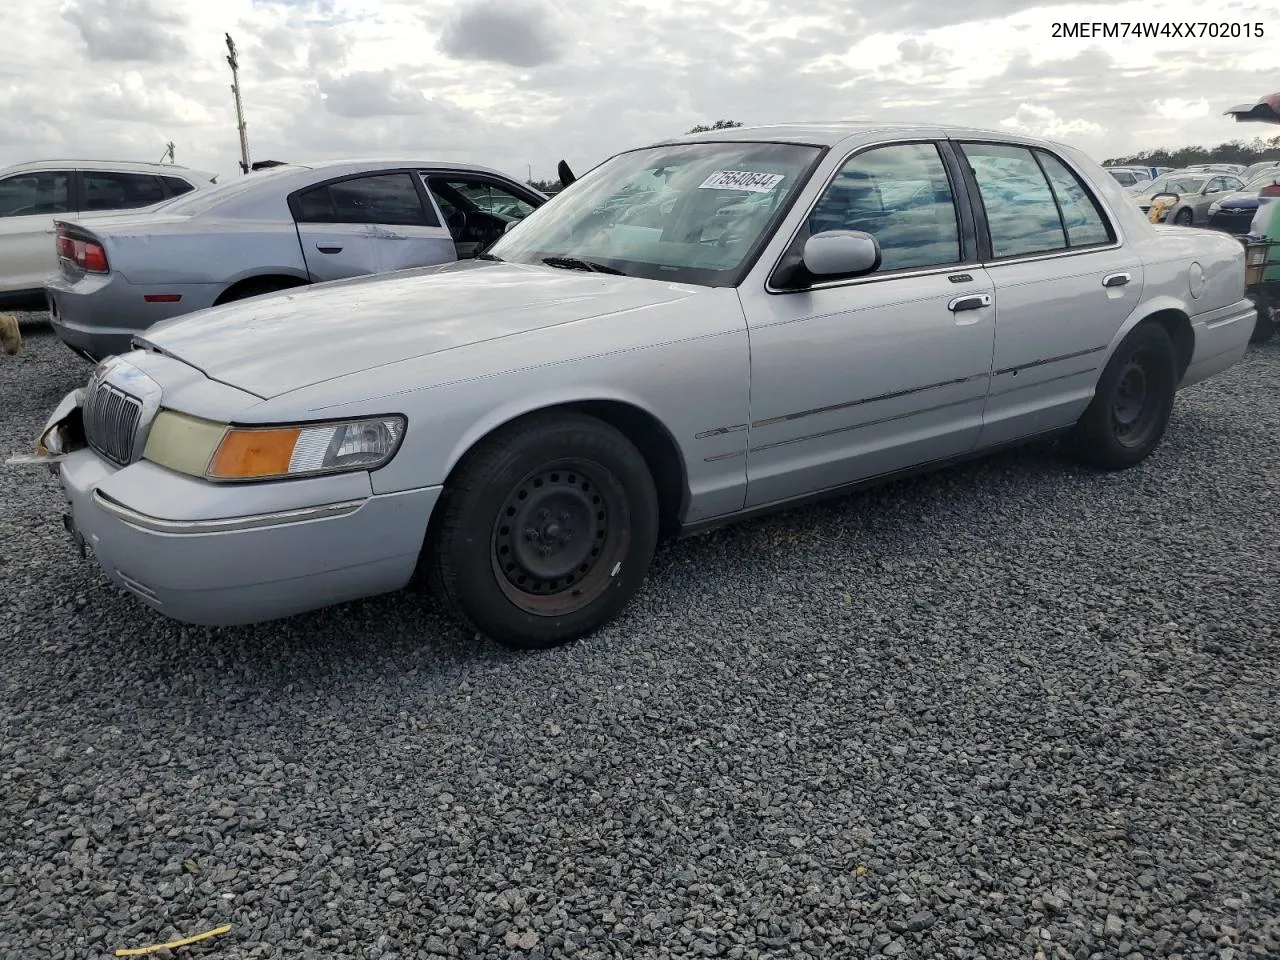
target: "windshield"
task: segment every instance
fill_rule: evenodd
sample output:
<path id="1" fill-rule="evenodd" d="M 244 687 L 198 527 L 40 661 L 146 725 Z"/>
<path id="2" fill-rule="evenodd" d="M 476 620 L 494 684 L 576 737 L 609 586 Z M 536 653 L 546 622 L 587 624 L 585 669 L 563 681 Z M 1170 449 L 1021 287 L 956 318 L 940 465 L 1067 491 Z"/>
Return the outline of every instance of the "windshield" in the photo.
<path id="1" fill-rule="evenodd" d="M 162 203 L 152 209 L 169 213 L 190 216 L 200 214 L 227 199 L 248 191 L 270 178 L 295 171 L 297 166 L 285 165 L 254 172 L 239 179 L 233 180 L 204 189 L 193 191 L 171 200 Z"/>
<path id="2" fill-rule="evenodd" d="M 1208 177 L 1183 177 L 1164 177 L 1155 181 L 1142 191 L 1143 196 L 1153 196 L 1160 193 L 1175 193 L 1180 195 L 1197 193 L 1206 182 Z"/>
<path id="3" fill-rule="evenodd" d="M 730 286 L 821 155 L 820 148 L 788 144 L 743 142 L 739 143 L 700 143 L 655 147 L 616 156 L 583 176 L 566 191 L 513 227 L 488 252 L 499 259 L 532 264 L 554 260 L 552 265 L 573 269 L 600 269 L 641 277 L 716 286 Z"/>

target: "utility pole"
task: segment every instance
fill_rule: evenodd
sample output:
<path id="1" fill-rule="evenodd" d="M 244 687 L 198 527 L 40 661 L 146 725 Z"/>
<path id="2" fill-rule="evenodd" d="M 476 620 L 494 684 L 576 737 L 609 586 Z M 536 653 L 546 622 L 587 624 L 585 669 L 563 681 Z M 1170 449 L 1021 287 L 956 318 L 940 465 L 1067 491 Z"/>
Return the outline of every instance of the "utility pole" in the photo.
<path id="1" fill-rule="evenodd" d="M 241 152 L 241 166 L 243 175 L 249 173 L 251 168 L 249 150 L 240 89 L 238 79 L 238 63 L 235 44 L 228 32 L 225 39 L 229 54 L 226 59 L 231 69 L 233 81 L 231 87 L 234 97 Z"/>

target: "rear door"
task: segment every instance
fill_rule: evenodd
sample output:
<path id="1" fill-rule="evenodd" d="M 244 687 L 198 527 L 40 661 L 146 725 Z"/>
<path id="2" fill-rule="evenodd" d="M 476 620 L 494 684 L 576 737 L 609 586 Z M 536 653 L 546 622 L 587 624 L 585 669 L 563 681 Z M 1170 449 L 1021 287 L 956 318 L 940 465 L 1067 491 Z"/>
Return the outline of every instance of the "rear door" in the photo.
<path id="1" fill-rule="evenodd" d="M 45 278 L 56 271 L 57 263 L 53 223 L 54 217 L 72 213 L 72 170 L 16 173 L 0 181 L 0 292 L 35 291 L 42 289 Z"/>
<path id="2" fill-rule="evenodd" d="M 416 174 L 409 171 L 386 171 L 336 179 L 297 192 L 288 198 L 309 274 L 317 282 L 372 274 L 410 267 L 453 260 L 449 237 L 416 181 Z"/>
<path id="3" fill-rule="evenodd" d="M 985 446 L 1018 439 L 1073 424 L 1089 403 L 1113 338 L 1142 296 L 1143 274 L 1140 258 L 1122 243 L 1097 197 L 1063 159 L 1048 150 L 1007 143 L 961 142 L 960 146 L 984 246 L 984 266 L 995 286 L 995 358 L 979 444 Z"/>

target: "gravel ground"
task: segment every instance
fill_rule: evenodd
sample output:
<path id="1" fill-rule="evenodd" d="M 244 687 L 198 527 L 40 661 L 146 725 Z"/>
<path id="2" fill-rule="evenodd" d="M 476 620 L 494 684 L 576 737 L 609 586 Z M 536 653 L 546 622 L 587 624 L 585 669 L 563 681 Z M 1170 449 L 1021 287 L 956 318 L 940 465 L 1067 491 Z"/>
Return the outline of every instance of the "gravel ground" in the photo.
<path id="1" fill-rule="evenodd" d="M 112 589 L 72 553 L 58 522 L 61 495 L 46 472 L 0 470 L 0 945 L 4 958 L 98 957 L 232 923 L 232 933 L 177 954 L 194 957 L 731 957 L 1242 958 L 1280 955 L 1280 626 L 1276 504 L 1280 497 L 1280 345 L 1257 347 L 1230 373 L 1181 395 L 1167 442 L 1145 466 L 1117 476 L 1064 466 L 1045 445 L 819 507 L 749 523 L 665 549 L 644 592 L 623 619 L 587 642 L 538 655 L 515 655 L 466 636 L 415 595 L 378 599 L 252 629 L 203 630 L 170 623 Z M 24 448 L 54 402 L 89 369 L 39 326 L 29 326 L 23 355 L 0 359 L 0 454 Z"/>

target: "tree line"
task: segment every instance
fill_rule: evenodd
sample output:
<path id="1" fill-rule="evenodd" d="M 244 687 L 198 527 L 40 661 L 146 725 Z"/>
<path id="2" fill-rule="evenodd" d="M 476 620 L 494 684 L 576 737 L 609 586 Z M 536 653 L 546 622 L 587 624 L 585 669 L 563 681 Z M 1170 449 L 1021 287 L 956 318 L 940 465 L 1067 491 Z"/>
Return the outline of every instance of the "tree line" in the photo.
<path id="1" fill-rule="evenodd" d="M 1265 160 L 1280 160 L 1280 135 L 1266 139 L 1255 137 L 1252 141 L 1232 140 L 1211 147 L 1199 146 L 1186 146 L 1178 148 L 1163 147 L 1152 150 L 1147 150 L 1128 156 L 1109 159 L 1104 163 L 1122 165 L 1165 166 L 1179 168 L 1195 164 L 1214 163 L 1229 163 L 1249 165 Z"/>

